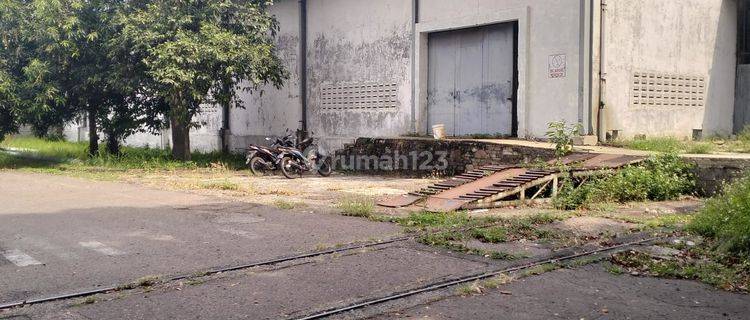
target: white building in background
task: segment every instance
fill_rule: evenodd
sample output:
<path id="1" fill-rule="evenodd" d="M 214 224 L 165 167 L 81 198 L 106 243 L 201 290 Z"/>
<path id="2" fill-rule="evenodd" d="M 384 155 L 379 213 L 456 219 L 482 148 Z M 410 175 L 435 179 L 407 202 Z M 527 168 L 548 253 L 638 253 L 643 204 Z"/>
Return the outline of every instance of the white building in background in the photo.
<path id="1" fill-rule="evenodd" d="M 280 22 L 278 52 L 292 76 L 282 89 L 267 88 L 264 93 L 244 96 L 244 109 L 232 109 L 226 118 L 221 108 L 208 108 L 199 120 L 207 125 L 193 132 L 192 141 L 194 149 L 213 150 L 227 144 L 230 149 L 244 148 L 247 144 L 263 142 L 262 138 L 304 125 L 333 149 L 358 137 L 393 137 L 412 133 L 429 134 L 433 124 L 445 124 L 448 135 L 496 134 L 526 138 L 543 138 L 549 122 L 562 120 L 582 124 L 586 133 L 604 139 L 609 135 L 630 138 L 638 135 L 687 137 L 729 134 L 750 122 L 748 91 L 750 72 L 745 64 L 750 62 L 747 19 L 748 6 L 745 0 L 277 0 L 271 9 Z M 128 139 L 129 144 L 168 147 L 168 136 L 137 135 Z"/>

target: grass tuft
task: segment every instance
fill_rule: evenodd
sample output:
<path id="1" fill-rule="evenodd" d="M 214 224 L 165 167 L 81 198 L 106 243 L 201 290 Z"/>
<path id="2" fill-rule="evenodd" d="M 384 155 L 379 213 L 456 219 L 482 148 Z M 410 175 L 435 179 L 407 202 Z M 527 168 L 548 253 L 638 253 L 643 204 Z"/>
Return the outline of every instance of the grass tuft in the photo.
<path id="1" fill-rule="evenodd" d="M 338 208 L 342 210 L 343 215 L 347 216 L 360 217 L 370 218 L 373 214 L 375 209 L 375 204 L 373 200 L 368 198 L 358 197 L 354 197 L 350 198 L 345 198 L 340 201 L 337 205 Z"/>
<path id="2" fill-rule="evenodd" d="M 275 206 L 280 209 L 285 210 L 290 210 L 306 206 L 306 204 L 301 202 L 294 202 L 281 199 L 279 199 L 274 202 Z"/>
<path id="3" fill-rule="evenodd" d="M 200 183 L 199 187 L 203 189 L 213 190 L 230 191 L 237 191 L 242 187 L 238 184 L 227 180 L 221 181 L 212 181 Z"/>

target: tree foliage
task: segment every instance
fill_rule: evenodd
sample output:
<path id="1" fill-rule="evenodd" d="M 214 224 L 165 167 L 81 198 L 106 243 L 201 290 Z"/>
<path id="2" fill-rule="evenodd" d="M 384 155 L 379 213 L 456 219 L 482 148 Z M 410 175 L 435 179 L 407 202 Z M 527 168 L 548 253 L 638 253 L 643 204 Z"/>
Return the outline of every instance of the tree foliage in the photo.
<path id="1" fill-rule="evenodd" d="M 30 124 L 41 134 L 85 113 L 88 117 L 92 155 L 98 148 L 97 124 L 106 136 L 110 152 L 119 152 L 119 141 L 138 131 L 158 131 L 169 124 L 173 133 L 175 158 L 189 159 L 189 129 L 200 124 L 193 122 L 203 105 L 217 103 L 228 106 L 241 106 L 237 94 L 243 90 L 254 90 L 269 83 L 279 87 L 287 75 L 275 53 L 274 39 L 279 23 L 266 11 L 271 1 L 247 0 L 134 0 L 0 0 L 0 133 L 12 131 L 18 123 Z"/>
<path id="2" fill-rule="evenodd" d="M 275 54 L 274 38 L 278 29 L 278 23 L 266 10 L 271 1 L 245 0 L 221 0 L 211 1 L 189 0 L 163 0 L 132 4 L 129 11 L 120 15 L 121 37 L 115 40 L 130 49 L 133 55 L 141 57 L 151 92 L 165 101 L 169 108 L 165 116 L 169 118 L 173 136 L 173 151 L 176 158 L 189 159 L 190 142 L 188 132 L 189 128 L 196 125 L 193 121 L 194 117 L 201 112 L 201 106 L 208 103 L 220 103 L 238 106 L 237 91 L 252 90 L 269 83 L 280 86 L 286 75 L 278 58 Z"/>

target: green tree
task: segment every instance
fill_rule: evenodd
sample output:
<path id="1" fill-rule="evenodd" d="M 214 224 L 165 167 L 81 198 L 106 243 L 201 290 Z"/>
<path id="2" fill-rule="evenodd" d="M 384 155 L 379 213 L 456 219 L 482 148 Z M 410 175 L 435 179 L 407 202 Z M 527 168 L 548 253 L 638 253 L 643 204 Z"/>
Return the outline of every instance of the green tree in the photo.
<path id="1" fill-rule="evenodd" d="M 108 40 L 117 32 L 112 23 L 112 19 L 122 4 L 119 0 L 34 0 L 33 5 L 34 28 L 33 37 L 37 44 L 36 58 L 44 61 L 52 74 L 53 80 L 64 97 L 63 107 L 58 106 L 57 110 L 48 110 L 44 115 L 60 121 L 67 121 L 77 114 L 85 113 L 88 117 L 89 135 L 89 154 L 96 155 L 99 149 L 98 123 L 110 114 L 111 105 L 119 102 L 124 95 L 119 94 L 119 87 L 109 79 L 113 70 L 107 50 Z"/>
<path id="2" fill-rule="evenodd" d="M 190 146 L 189 129 L 199 125 L 192 120 L 201 110 L 202 105 L 214 103 L 225 103 L 231 106 L 241 106 L 236 96 L 239 90 L 255 90 L 268 83 L 280 87 L 286 75 L 280 60 L 276 55 L 274 41 L 278 27 L 277 20 L 266 11 L 272 1 L 261 0 L 155 0 L 130 2 L 128 10 L 121 15 L 119 21 L 122 31 L 116 42 L 128 49 L 133 56 L 141 57 L 148 79 L 140 82 L 148 87 L 148 92 L 168 106 L 163 115 L 169 122 L 172 133 L 174 159 L 190 160 Z"/>
<path id="3" fill-rule="evenodd" d="M 14 90 L 12 87 L 13 83 L 10 78 L 10 76 L 4 68 L 4 63 L 0 60 L 0 141 L 2 141 L 5 135 L 17 131 L 17 119 L 14 108 L 15 104 L 15 97 Z"/>

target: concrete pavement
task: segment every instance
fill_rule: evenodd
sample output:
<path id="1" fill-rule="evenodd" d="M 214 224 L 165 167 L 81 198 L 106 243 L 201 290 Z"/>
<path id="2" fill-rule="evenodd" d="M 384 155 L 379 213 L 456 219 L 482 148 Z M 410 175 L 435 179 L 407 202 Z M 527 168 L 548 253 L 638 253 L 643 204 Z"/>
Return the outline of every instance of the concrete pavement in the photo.
<path id="1" fill-rule="evenodd" d="M 392 225 L 327 214 L 296 213 L 258 205 L 224 202 L 213 198 L 183 193 L 152 190 L 132 185 L 91 181 L 48 175 L 0 172 L 0 275 L 0 303 L 4 303 L 130 282 L 143 276 L 188 273 L 212 267 L 244 263 L 312 250 L 317 248 L 373 239 L 387 238 L 400 233 L 400 229 Z"/>

